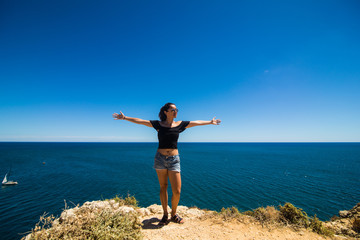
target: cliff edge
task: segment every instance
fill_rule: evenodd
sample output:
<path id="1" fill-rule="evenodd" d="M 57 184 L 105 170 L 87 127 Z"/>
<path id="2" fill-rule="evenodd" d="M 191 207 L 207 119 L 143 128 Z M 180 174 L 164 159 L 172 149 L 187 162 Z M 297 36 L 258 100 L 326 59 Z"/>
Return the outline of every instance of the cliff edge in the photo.
<path id="1" fill-rule="evenodd" d="M 26 240 L 33 239 L 149 239 L 153 240 L 162 239 L 280 239 L 355 239 L 360 237 L 359 233 L 360 203 L 348 211 L 340 211 L 339 216 L 335 217 L 330 221 L 324 223 L 318 220 L 311 219 L 300 209 L 288 205 L 286 210 L 297 214 L 300 213 L 301 218 L 285 219 L 284 208 L 280 207 L 280 211 L 272 207 L 261 208 L 243 213 L 239 213 L 236 208 L 224 209 L 220 212 L 210 211 L 182 206 L 178 206 L 178 212 L 185 220 L 184 225 L 171 222 L 161 228 L 157 225 L 162 216 L 162 207 L 158 205 L 152 205 L 146 208 L 140 208 L 135 205 L 128 205 L 125 200 L 117 198 L 110 200 L 87 202 L 80 206 L 64 210 L 58 219 L 52 216 L 40 216 L 40 221 L 28 235 L 22 238 Z M 326 234 L 318 234 L 313 230 L 326 228 Z"/>

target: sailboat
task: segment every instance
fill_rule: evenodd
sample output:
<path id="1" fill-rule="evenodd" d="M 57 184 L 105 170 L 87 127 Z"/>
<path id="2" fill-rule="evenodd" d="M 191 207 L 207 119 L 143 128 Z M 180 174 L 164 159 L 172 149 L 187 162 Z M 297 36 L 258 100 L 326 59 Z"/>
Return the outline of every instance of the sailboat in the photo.
<path id="1" fill-rule="evenodd" d="M 10 171 L 7 173 L 6 174 L 2 182 L 3 187 L 4 186 L 12 185 L 16 185 L 19 183 L 11 180 L 8 180 L 8 176 L 10 176 L 10 174 L 11 168 Z"/>

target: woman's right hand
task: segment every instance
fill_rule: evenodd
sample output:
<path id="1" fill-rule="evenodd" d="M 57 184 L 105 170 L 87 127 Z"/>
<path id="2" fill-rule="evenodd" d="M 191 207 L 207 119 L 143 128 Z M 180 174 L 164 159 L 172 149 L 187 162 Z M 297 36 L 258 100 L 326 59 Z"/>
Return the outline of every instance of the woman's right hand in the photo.
<path id="1" fill-rule="evenodd" d="M 115 113 L 112 115 L 115 121 L 116 120 L 124 120 L 125 119 L 125 115 L 120 111 L 120 114 L 116 113 Z"/>

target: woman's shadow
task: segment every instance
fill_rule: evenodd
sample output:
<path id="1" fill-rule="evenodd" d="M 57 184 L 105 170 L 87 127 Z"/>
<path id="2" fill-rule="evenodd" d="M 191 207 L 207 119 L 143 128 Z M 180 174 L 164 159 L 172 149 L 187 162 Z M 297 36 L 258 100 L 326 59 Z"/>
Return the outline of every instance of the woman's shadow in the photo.
<path id="1" fill-rule="evenodd" d="M 160 221 L 161 220 L 155 217 L 154 217 L 150 219 L 146 219 L 142 221 L 143 227 L 142 225 L 142 229 L 159 229 L 165 226 L 163 225 L 158 225 L 158 224 Z"/>

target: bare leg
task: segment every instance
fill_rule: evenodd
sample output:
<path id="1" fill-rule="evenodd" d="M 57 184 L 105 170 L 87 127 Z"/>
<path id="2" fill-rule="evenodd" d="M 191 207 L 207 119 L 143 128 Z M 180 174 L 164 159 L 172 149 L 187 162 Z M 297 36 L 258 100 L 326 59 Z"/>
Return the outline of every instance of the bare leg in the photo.
<path id="1" fill-rule="evenodd" d="M 176 213 L 177 207 L 180 199 L 181 187 L 181 177 L 180 172 L 173 171 L 169 171 L 168 174 L 172 189 L 172 198 L 171 203 L 172 209 L 171 216 L 174 216 Z"/>
<path id="2" fill-rule="evenodd" d="M 157 173 L 160 186 L 160 198 L 162 206 L 164 213 L 164 215 L 168 215 L 167 206 L 168 208 L 168 195 L 167 191 L 168 185 L 168 170 L 166 169 L 157 170 L 159 169 L 156 170 Z"/>

